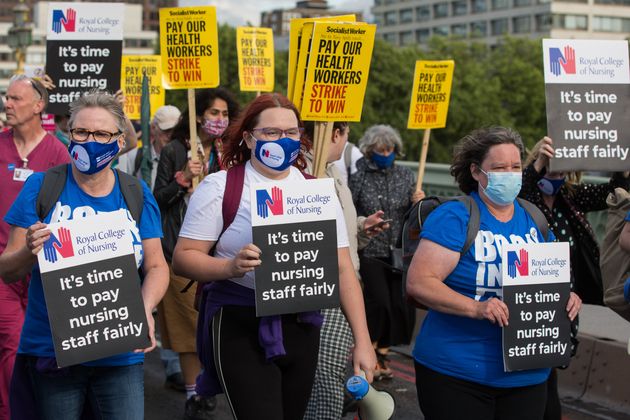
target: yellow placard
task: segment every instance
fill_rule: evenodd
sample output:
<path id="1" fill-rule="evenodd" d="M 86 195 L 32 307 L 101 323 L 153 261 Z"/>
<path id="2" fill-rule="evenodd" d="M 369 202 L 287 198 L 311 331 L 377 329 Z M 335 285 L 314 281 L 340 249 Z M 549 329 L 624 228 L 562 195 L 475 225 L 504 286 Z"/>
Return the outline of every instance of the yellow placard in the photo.
<path id="1" fill-rule="evenodd" d="M 269 92 L 273 91 L 274 85 L 274 53 L 273 34 L 271 28 L 238 27 L 236 33 L 237 50 L 240 86 L 240 91 L 252 91 Z"/>
<path id="2" fill-rule="evenodd" d="M 443 61 L 417 61 L 414 74 L 414 80 L 411 97 L 408 124 L 408 129 L 418 129 L 441 128 L 445 127 L 448 111 L 454 68 L 454 61 L 449 60 Z"/>
<path id="3" fill-rule="evenodd" d="M 308 61 L 312 44 L 312 39 L 314 26 L 314 22 L 308 22 L 303 25 L 302 30 L 296 70 L 294 80 L 294 84 L 293 95 L 290 99 L 295 105 L 298 110 L 301 110 L 304 92 L 304 85 L 306 78 Z"/>
<path id="4" fill-rule="evenodd" d="M 327 121 L 360 121 L 369 72 L 376 30 L 376 25 L 359 23 L 332 23 L 328 22 L 320 23 L 316 22 L 314 26 L 312 44 L 308 64 L 301 115 L 304 120 Z"/>
<path id="5" fill-rule="evenodd" d="M 292 98 L 294 94 L 294 85 L 296 72 L 296 68 L 298 61 L 298 56 L 301 44 L 302 29 L 303 25 L 309 22 L 323 21 L 338 22 L 355 22 L 357 17 L 353 14 L 348 15 L 330 16 L 311 18 L 298 18 L 290 20 L 289 52 L 288 57 L 288 84 L 287 97 Z"/>
<path id="6" fill-rule="evenodd" d="M 163 78 L 163 85 L 168 89 L 203 88 L 215 87 L 219 85 L 219 50 L 215 7 L 209 6 L 199 7 L 163 8 L 159 9 L 160 21 L 160 38 Z"/>
<path id="7" fill-rule="evenodd" d="M 159 55 L 123 55 L 121 63 L 121 89 L 125 96 L 125 101 L 124 110 L 129 119 L 140 119 L 142 86 L 142 82 L 143 74 L 146 73 L 149 86 L 151 113 L 151 118 L 159 107 L 163 106 L 165 102 L 165 91 L 162 85 L 162 77 L 161 60 Z"/>

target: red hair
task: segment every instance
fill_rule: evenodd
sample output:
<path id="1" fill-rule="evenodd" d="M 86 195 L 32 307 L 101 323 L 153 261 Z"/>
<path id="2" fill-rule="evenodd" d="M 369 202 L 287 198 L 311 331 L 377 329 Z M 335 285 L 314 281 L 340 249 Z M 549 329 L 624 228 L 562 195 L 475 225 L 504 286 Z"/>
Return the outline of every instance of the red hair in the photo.
<path id="1" fill-rule="evenodd" d="M 294 113 L 297 119 L 299 127 L 304 127 L 299 112 L 293 103 L 286 97 L 278 93 L 272 93 L 270 94 L 263 94 L 257 97 L 251 102 L 246 107 L 235 121 L 229 125 L 223 137 L 223 153 L 222 160 L 224 167 L 228 168 L 234 166 L 244 163 L 251 158 L 251 152 L 243 140 L 245 132 L 251 132 L 259 122 L 259 115 L 264 111 L 271 108 L 282 108 L 290 110 Z M 301 139 L 301 149 L 297 159 L 293 165 L 303 171 L 306 167 L 306 161 L 303 154 L 311 149 L 311 142 L 307 135 L 303 135 Z"/>

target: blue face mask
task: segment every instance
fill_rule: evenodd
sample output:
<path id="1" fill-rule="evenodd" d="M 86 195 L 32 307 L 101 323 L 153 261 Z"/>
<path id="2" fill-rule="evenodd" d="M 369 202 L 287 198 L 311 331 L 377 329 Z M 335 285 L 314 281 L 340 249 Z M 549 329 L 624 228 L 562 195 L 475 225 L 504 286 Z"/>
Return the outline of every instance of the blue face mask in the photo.
<path id="1" fill-rule="evenodd" d="M 486 172 L 480 169 L 488 178 L 488 183 L 486 188 L 485 188 L 479 184 L 487 197 L 494 203 L 500 206 L 504 206 L 513 203 L 521 189 L 522 181 L 522 172 Z"/>
<path id="2" fill-rule="evenodd" d="M 565 178 L 557 179 L 550 179 L 545 177 L 539 180 L 537 184 L 542 193 L 548 195 L 556 195 L 565 182 Z"/>
<path id="3" fill-rule="evenodd" d="M 88 175 L 96 173 L 107 167 L 109 162 L 113 160 L 117 155 L 120 150 L 117 139 L 109 143 L 103 144 L 96 142 L 88 142 L 78 143 L 74 141 L 70 141 L 69 152 L 74 166 L 81 172 Z"/>
<path id="4" fill-rule="evenodd" d="M 380 169 L 386 169 L 392 166 L 395 159 L 395 154 L 396 153 L 392 152 L 387 155 L 383 155 L 376 153 L 372 153 L 371 159 L 374 164 Z"/>
<path id="5" fill-rule="evenodd" d="M 271 169 L 278 171 L 283 171 L 292 165 L 296 160 L 299 154 L 301 144 L 299 140 L 296 140 L 286 137 L 273 141 L 259 140 L 252 136 L 256 140 L 255 153 L 255 157 L 264 165 Z"/>

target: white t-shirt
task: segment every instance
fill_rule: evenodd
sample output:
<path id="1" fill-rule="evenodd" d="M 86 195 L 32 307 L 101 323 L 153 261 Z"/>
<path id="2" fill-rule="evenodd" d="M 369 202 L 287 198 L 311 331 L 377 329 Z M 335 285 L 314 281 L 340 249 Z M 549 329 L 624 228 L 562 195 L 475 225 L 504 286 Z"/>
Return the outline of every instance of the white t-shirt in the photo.
<path id="1" fill-rule="evenodd" d="M 191 239 L 216 242 L 219 237 L 223 228 L 222 209 L 223 198 L 227 176 L 227 172 L 223 170 L 207 176 L 197 187 L 191 197 L 179 236 Z M 234 221 L 223 234 L 216 246 L 214 256 L 221 258 L 233 258 L 246 245 L 253 242 L 252 233 L 250 199 L 250 184 L 261 182 L 280 182 L 304 180 L 302 173 L 296 167 L 291 167 L 288 177 L 279 181 L 267 178 L 256 171 L 248 160 L 246 166 L 242 197 Z M 349 243 L 342 209 L 334 194 L 337 209 L 336 226 L 338 248 L 348 247 Z M 242 278 L 229 279 L 247 288 L 254 288 L 255 277 L 253 272 L 249 272 Z M 262 260 L 264 265 L 265 256 L 263 255 Z"/>
<path id="2" fill-rule="evenodd" d="M 358 147 L 352 143 L 347 142 L 344 148 L 341 158 L 333 163 L 338 169 L 340 174 L 340 178 L 347 181 L 349 179 L 349 175 L 354 174 L 357 170 L 356 165 L 357 161 L 363 157 L 363 155 Z M 350 174 L 348 174 L 348 169 L 346 165 L 346 154 L 349 147 L 351 149 L 350 162 Z"/>

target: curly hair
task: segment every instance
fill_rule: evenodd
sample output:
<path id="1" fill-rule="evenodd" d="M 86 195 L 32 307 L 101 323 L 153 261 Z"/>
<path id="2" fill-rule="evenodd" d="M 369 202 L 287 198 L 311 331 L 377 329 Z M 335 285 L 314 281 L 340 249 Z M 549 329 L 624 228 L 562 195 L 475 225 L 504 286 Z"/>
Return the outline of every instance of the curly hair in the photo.
<path id="1" fill-rule="evenodd" d="M 513 144 L 519 149 L 519 153 L 522 159 L 524 147 L 520 134 L 510 128 L 494 126 L 475 130 L 462 138 L 456 145 L 454 149 L 454 153 L 453 162 L 450 168 L 450 172 L 457 182 L 461 191 L 468 194 L 478 189 L 478 183 L 473 177 L 471 171 L 471 165 L 475 164 L 479 167 L 486 157 L 491 147 L 503 144 Z"/>
<path id="2" fill-rule="evenodd" d="M 226 168 L 244 163 L 251 158 L 251 152 L 243 140 L 243 136 L 245 132 L 251 132 L 254 127 L 258 124 L 260 114 L 267 109 L 276 108 L 282 108 L 287 109 L 293 112 L 297 119 L 299 127 L 304 127 L 299 112 L 293 103 L 286 97 L 278 93 L 272 93 L 268 94 L 262 94 L 249 103 L 234 123 L 229 125 L 223 137 L 223 154 L 222 158 L 223 164 Z M 306 136 L 302 136 L 300 153 L 294 165 L 301 170 L 306 169 L 306 161 L 303 154 L 311 149 L 311 140 Z"/>

